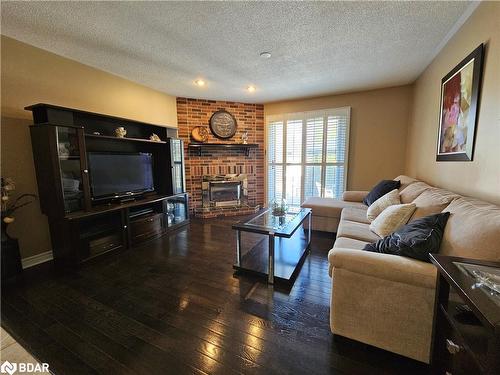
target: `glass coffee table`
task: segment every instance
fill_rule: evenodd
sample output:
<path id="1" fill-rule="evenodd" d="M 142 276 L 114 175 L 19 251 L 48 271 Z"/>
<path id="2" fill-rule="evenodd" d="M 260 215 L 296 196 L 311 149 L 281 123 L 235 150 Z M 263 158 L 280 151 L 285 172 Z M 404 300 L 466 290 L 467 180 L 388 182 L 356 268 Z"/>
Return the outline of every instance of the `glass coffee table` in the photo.
<path id="1" fill-rule="evenodd" d="M 248 273 L 266 277 L 269 284 L 273 284 L 277 281 L 289 284 L 293 283 L 310 249 L 311 235 L 311 210 L 307 208 L 292 208 L 283 216 L 274 216 L 269 209 L 261 212 L 246 220 L 233 225 L 232 227 L 236 232 L 237 241 L 236 246 L 236 264 L 232 267 L 239 273 Z M 307 220 L 308 226 L 303 226 Z"/>

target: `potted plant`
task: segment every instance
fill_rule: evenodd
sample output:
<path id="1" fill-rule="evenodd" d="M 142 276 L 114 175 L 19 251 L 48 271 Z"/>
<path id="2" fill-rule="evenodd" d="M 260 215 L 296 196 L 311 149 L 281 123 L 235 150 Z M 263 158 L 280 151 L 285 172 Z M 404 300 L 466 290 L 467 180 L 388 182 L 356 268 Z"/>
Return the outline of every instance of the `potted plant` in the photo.
<path id="1" fill-rule="evenodd" d="M 36 199 L 36 195 L 32 194 L 23 194 L 12 200 L 12 195 L 15 189 L 15 182 L 10 178 L 5 178 L 1 177 L 1 216 L 2 220 L 1 225 L 1 258 L 2 278 L 3 280 L 11 277 L 21 272 L 22 268 L 18 240 L 9 236 L 7 232 L 7 229 L 10 224 L 15 221 L 14 213 L 19 209 L 30 204 Z"/>
<path id="2" fill-rule="evenodd" d="M 280 217 L 285 216 L 288 210 L 288 205 L 285 199 L 281 198 L 282 199 L 277 199 L 270 202 L 270 206 L 272 214 L 272 215 Z"/>

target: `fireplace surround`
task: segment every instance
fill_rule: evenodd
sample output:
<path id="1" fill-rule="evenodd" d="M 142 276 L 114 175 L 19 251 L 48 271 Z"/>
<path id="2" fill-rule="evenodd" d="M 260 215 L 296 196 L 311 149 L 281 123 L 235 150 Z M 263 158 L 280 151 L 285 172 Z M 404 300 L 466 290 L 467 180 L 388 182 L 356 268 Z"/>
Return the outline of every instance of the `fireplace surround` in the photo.
<path id="1" fill-rule="evenodd" d="M 230 216 L 251 214 L 264 205 L 264 113 L 262 104 L 255 104 L 187 98 L 177 98 L 178 130 L 179 137 L 185 141 L 185 154 L 186 188 L 190 196 L 189 204 L 190 211 L 194 217 L 203 218 L 211 218 L 219 216 Z M 236 135 L 232 138 L 221 140 L 212 135 L 209 128 L 209 122 L 213 113 L 223 109 L 228 111 L 236 118 L 238 127 Z M 207 204 L 207 200 L 210 196 L 203 193 L 202 185 L 206 182 L 206 176 L 246 175 L 247 181 L 238 188 L 237 183 L 225 185 L 213 183 L 212 197 L 220 201 L 215 204 Z M 208 132 L 207 144 L 235 145 L 240 147 L 201 147 L 197 149 L 189 146 L 199 145 L 190 137 L 192 129 L 200 126 L 205 127 Z M 248 143 L 257 146 L 245 149 L 241 142 L 241 134 L 248 134 Z M 240 204 L 236 205 L 238 189 Z"/>

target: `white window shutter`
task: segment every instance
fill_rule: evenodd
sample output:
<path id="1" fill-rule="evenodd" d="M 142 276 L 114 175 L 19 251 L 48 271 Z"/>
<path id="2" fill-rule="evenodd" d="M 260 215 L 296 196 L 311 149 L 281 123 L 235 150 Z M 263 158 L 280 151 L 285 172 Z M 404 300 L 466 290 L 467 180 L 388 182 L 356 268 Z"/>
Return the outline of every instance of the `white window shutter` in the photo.
<path id="1" fill-rule="evenodd" d="M 319 196 L 340 199 L 346 185 L 348 166 L 349 129 L 350 117 L 350 107 L 345 107 L 328 110 L 276 115 L 267 118 L 267 138 L 268 148 L 267 159 L 268 177 L 267 186 L 269 202 L 284 197 L 290 205 L 298 206 L 308 197 Z"/>

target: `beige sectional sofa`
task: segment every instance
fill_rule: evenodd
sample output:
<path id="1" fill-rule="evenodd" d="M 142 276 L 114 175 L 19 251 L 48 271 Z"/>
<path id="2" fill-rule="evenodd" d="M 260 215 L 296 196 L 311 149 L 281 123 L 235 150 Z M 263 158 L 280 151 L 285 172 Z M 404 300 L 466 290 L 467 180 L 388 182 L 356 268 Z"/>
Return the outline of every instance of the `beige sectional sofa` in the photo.
<path id="1" fill-rule="evenodd" d="M 342 201 L 325 198 L 308 199 L 302 206 L 313 208 L 313 229 L 337 233 L 333 248 L 328 255 L 333 285 L 332 289 L 330 323 L 333 333 L 385 349 L 424 362 L 429 363 L 437 270 L 432 264 L 399 256 L 361 251 L 365 244 L 377 241 L 381 237 L 370 231 L 366 213 L 367 208 L 361 201 L 368 192 L 346 192 Z M 441 254 L 478 259 L 500 261 L 500 207 L 472 198 L 464 197 L 449 191 L 434 187 L 406 176 L 400 176 L 395 179 L 401 181 L 400 196 L 402 203 L 414 202 L 417 208 L 412 219 L 444 211 L 450 212 L 440 250 Z"/>

